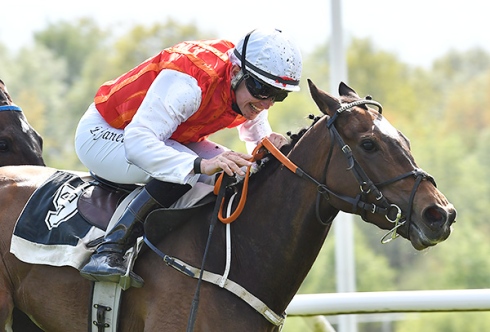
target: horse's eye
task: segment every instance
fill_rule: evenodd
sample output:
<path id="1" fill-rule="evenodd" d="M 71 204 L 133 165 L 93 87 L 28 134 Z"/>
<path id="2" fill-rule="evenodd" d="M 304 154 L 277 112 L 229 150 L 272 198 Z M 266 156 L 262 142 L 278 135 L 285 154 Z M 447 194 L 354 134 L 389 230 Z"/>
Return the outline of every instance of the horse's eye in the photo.
<path id="1" fill-rule="evenodd" d="M 0 139 L 0 152 L 7 152 L 9 150 L 9 146 L 7 141 L 3 139 Z"/>
<path id="2" fill-rule="evenodd" d="M 377 147 L 374 141 L 370 139 L 366 139 L 361 142 L 361 146 L 365 151 L 369 152 L 373 152 L 377 150 Z"/>

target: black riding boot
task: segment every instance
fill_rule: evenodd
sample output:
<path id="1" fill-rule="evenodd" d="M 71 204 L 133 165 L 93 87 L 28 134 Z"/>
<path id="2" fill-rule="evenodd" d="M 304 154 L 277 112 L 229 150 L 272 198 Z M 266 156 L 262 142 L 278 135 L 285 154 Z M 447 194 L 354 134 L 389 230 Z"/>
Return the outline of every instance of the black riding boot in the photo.
<path id="1" fill-rule="evenodd" d="M 118 221 L 114 226 L 106 235 L 102 243 L 91 257 L 89 262 L 80 270 L 80 274 L 87 279 L 95 281 L 119 282 L 120 277 L 126 273 L 127 267 L 124 261 L 123 257 L 127 250 L 135 244 L 137 238 L 143 235 L 144 228 L 143 225 L 146 218 L 150 212 L 159 207 L 169 207 L 189 190 L 192 186 L 164 182 L 156 180 L 152 180 L 145 187 L 133 200 L 128 206 Z M 140 277 L 135 276 L 136 280 Z"/>

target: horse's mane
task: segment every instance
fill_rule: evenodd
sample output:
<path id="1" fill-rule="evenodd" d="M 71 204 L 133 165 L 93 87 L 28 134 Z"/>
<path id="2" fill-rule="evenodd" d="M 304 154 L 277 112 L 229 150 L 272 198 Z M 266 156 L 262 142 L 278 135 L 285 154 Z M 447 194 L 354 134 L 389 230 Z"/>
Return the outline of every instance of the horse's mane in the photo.
<path id="1" fill-rule="evenodd" d="M 281 165 L 280 161 L 271 155 L 267 155 L 264 159 L 257 162 L 258 168 L 251 178 L 251 183 L 262 183 Z M 314 126 L 323 116 L 315 116 L 311 114 L 307 117 L 313 122 L 309 126 L 301 128 L 295 133 L 288 132 L 287 134 L 290 139 L 289 143 L 281 147 L 280 151 L 286 156 L 295 146 L 298 142 L 310 128 Z"/>
<path id="2" fill-rule="evenodd" d="M 260 183 L 266 180 L 267 177 L 272 173 L 280 166 L 280 162 L 275 158 L 268 155 L 263 160 L 258 162 L 259 166 L 258 171 L 253 175 L 254 181 L 252 182 L 258 182 Z M 281 152 L 285 155 L 287 155 L 310 128 L 311 128 L 321 119 L 326 115 L 322 115 L 316 116 L 311 114 L 307 117 L 313 122 L 309 126 L 301 128 L 297 133 L 291 135 L 291 131 L 286 134 L 290 137 L 290 142 L 281 148 Z M 351 95 L 340 96 L 341 103 L 350 103 L 360 99 L 359 98 Z M 367 105 L 360 105 L 358 106 L 367 109 Z M 370 96 L 365 97 L 370 99 Z"/>

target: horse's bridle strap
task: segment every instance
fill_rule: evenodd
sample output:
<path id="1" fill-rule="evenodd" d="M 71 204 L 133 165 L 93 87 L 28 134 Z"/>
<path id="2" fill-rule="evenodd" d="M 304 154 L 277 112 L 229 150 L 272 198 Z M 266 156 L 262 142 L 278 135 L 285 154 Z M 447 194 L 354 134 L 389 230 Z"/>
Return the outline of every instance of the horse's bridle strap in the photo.
<path id="1" fill-rule="evenodd" d="M 251 161 L 255 161 L 264 157 L 264 148 L 292 172 L 300 177 L 304 177 L 316 184 L 318 188 L 319 195 L 329 194 L 351 204 L 354 208 L 358 208 L 375 213 L 386 215 L 388 212 L 389 203 L 385 207 L 381 207 L 375 204 L 363 202 L 360 196 L 353 198 L 335 193 L 327 187 L 319 182 L 295 164 L 288 158 L 266 138 L 264 138 L 253 151 Z M 236 209 L 231 216 L 226 218 L 222 216 L 222 212 L 224 205 L 222 201 L 218 216 L 220 221 L 226 224 L 235 220 L 241 213 L 245 204 L 248 188 L 248 183 L 250 172 L 250 167 L 248 167 L 243 186 L 240 201 Z M 214 193 L 217 194 L 217 189 L 219 189 L 224 173 L 222 173 L 215 185 Z"/>
<path id="2" fill-rule="evenodd" d="M 7 105 L 3 106 L 0 106 L 0 111 L 13 111 L 22 112 L 22 109 L 20 107 L 13 105 Z"/>
<path id="3" fill-rule="evenodd" d="M 385 207 L 381 207 L 375 204 L 363 202 L 360 196 L 353 198 L 336 193 L 331 190 L 327 187 L 316 180 L 307 173 L 297 166 L 272 144 L 268 139 L 264 139 L 261 143 L 270 153 L 291 171 L 297 175 L 302 177 L 304 176 L 317 185 L 319 189 L 319 193 L 322 194 L 328 193 L 342 200 L 351 204 L 355 208 L 359 208 L 363 210 L 369 211 L 373 213 L 378 213 L 386 215 L 388 211 L 389 204 Z"/>

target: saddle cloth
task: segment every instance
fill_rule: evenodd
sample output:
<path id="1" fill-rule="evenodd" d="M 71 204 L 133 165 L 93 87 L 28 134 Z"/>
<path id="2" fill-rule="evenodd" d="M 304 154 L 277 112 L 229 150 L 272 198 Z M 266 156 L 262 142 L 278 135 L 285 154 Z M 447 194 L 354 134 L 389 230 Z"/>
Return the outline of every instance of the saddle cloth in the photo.
<path id="1" fill-rule="evenodd" d="M 12 237 L 10 252 L 16 256 L 21 261 L 32 264 L 42 264 L 56 266 L 71 266 L 78 269 L 82 267 L 96 248 L 92 243 L 105 235 L 104 227 L 101 227 L 100 222 L 95 223 L 87 218 L 87 214 L 80 211 L 81 202 L 86 206 L 86 202 L 82 199 L 86 193 L 92 193 L 94 179 L 88 175 L 82 178 L 79 174 L 58 170 L 42 185 L 33 193 L 23 210 L 16 223 Z M 213 186 L 199 182 L 169 209 L 184 209 L 193 205 L 212 192 Z"/>

